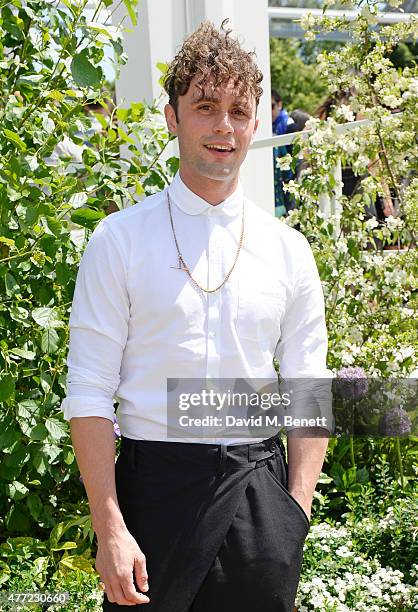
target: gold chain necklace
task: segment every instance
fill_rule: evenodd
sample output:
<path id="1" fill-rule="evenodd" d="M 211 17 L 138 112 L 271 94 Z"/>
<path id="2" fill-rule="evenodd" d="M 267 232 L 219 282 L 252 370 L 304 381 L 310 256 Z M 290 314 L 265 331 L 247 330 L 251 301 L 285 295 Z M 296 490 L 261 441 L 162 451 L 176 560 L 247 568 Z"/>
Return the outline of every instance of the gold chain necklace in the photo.
<path id="1" fill-rule="evenodd" d="M 170 198 L 167 190 L 167 199 L 171 226 L 176 247 L 178 255 L 179 265 L 176 269 L 183 270 L 187 273 L 195 287 L 206 293 L 213 293 L 222 288 L 229 278 L 236 265 L 241 249 L 243 243 L 245 223 L 244 212 L 244 202 L 243 200 L 242 213 L 242 225 L 238 249 L 232 266 L 231 268 L 220 285 L 213 289 L 207 289 L 201 286 L 193 277 L 189 269 L 184 260 L 179 247 L 176 235 L 172 216 Z"/>

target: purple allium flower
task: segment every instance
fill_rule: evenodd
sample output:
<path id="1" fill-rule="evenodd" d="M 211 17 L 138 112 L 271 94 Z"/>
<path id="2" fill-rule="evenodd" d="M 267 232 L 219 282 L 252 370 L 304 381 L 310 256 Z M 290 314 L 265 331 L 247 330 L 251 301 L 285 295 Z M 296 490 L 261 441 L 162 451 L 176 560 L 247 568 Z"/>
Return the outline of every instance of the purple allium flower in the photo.
<path id="1" fill-rule="evenodd" d="M 369 386 L 366 373 L 362 367 L 344 367 L 337 372 L 337 378 L 336 382 L 339 393 L 344 399 L 358 399 L 362 397 L 367 393 Z"/>
<path id="2" fill-rule="evenodd" d="M 116 416 L 114 416 L 114 431 L 115 439 L 119 438 L 121 436 L 121 432 L 119 426 L 117 422 Z"/>
<path id="3" fill-rule="evenodd" d="M 412 423 L 409 416 L 405 410 L 398 406 L 385 413 L 381 418 L 379 422 L 379 433 L 386 436 L 393 437 L 403 436 L 404 435 L 410 433 L 412 427 Z"/>

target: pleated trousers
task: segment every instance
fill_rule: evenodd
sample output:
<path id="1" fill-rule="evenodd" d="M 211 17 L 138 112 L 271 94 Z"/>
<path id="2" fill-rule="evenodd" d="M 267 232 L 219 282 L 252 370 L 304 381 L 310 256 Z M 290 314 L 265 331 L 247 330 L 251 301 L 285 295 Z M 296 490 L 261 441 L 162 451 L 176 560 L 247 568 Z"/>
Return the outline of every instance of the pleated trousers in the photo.
<path id="1" fill-rule="evenodd" d="M 145 555 L 149 580 L 149 605 L 123 606 L 110 602 L 104 594 L 103 612 L 123 609 L 141 609 L 153 612 L 292 612 L 300 575 L 304 542 L 309 530 L 309 521 L 302 508 L 287 490 L 287 466 L 284 448 L 280 438 L 276 436 L 262 442 L 233 446 L 132 440 L 125 437 L 121 438 L 121 451 L 115 466 L 117 496 L 125 524 Z"/>

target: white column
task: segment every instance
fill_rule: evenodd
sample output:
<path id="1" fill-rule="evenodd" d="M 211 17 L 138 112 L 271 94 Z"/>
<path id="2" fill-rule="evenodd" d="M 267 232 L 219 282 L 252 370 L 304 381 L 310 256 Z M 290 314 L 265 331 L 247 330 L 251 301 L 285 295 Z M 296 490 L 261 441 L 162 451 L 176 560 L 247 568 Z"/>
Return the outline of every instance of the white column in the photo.
<path id="1" fill-rule="evenodd" d="M 256 51 L 258 64 L 264 75 L 263 83 L 264 93 L 258 111 L 260 123 L 256 139 L 271 136 L 270 74 L 269 43 L 268 0 L 257 0 L 256 9 L 253 0 L 139 0 L 138 25 L 125 35 L 124 47 L 128 57 L 128 61 L 121 71 L 121 75 L 116 86 L 118 100 L 150 102 L 161 94 L 161 88 L 158 83 L 161 74 L 156 67 L 157 62 L 167 62 L 171 60 L 187 34 L 193 31 L 204 20 L 210 20 L 218 27 L 225 18 L 229 18 L 231 27 L 246 49 Z M 274 215 L 274 194 L 272 156 L 271 148 L 250 150 L 241 171 L 241 177 L 247 196 L 264 209 Z M 123 6 L 114 14 L 116 23 L 125 12 Z"/>

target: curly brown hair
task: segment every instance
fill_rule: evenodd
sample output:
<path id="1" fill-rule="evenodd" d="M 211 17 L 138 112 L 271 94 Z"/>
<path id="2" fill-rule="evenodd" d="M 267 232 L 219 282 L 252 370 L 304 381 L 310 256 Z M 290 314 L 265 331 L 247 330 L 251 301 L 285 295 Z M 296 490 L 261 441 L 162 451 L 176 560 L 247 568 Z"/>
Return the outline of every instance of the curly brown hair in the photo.
<path id="1" fill-rule="evenodd" d="M 213 89 L 217 89 L 220 85 L 224 85 L 233 80 L 235 90 L 238 96 L 254 95 L 257 107 L 263 91 L 259 84 L 264 76 L 257 66 L 254 59 L 256 53 L 243 50 L 238 40 L 230 36 L 232 30 L 226 29 L 227 19 L 222 22 L 220 31 L 216 29 L 213 23 L 207 21 L 202 23 L 197 30 L 185 39 L 181 48 L 169 66 L 164 81 L 164 87 L 169 97 L 169 103 L 175 110 L 177 121 L 178 97 L 187 93 L 192 79 L 197 76 L 196 86 L 200 89 L 202 97 L 205 93 L 202 84 L 209 79 L 213 79 Z"/>

